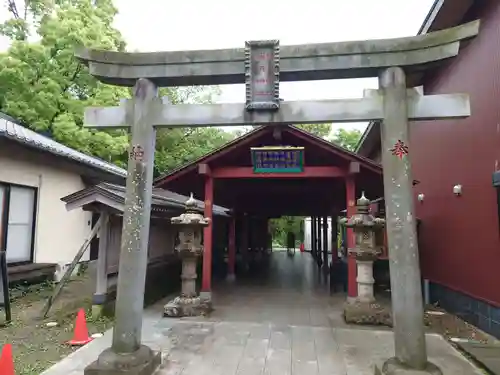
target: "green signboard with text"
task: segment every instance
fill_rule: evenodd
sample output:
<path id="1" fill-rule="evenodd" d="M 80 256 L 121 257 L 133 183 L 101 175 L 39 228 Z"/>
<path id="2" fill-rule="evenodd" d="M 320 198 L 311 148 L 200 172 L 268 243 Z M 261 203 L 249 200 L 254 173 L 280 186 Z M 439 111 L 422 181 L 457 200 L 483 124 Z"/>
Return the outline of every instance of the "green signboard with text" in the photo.
<path id="1" fill-rule="evenodd" d="M 253 169 L 254 173 L 300 173 L 304 171 L 304 147 L 278 146 L 268 146 L 264 147 L 257 147 L 251 148 L 251 153 Z"/>

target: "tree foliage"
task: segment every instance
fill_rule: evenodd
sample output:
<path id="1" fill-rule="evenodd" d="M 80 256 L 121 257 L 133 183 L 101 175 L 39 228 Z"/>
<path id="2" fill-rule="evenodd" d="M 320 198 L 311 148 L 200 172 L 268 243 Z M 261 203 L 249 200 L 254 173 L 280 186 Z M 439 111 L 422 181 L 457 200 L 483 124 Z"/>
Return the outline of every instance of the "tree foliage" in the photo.
<path id="1" fill-rule="evenodd" d="M 297 242 L 303 242 L 303 230 L 302 225 L 304 217 L 292 216 L 283 216 L 279 218 L 271 219 L 270 224 L 270 228 L 274 242 L 282 246 L 287 246 L 287 233 L 292 232 L 294 233 Z"/>
<path id="2" fill-rule="evenodd" d="M 129 136 L 126 131 L 96 131 L 83 127 L 83 111 L 86 106 L 108 106 L 117 105 L 120 99 L 130 97 L 130 89 L 102 84 L 92 77 L 85 66 L 73 57 L 74 49 L 79 46 L 118 51 L 125 50 L 125 43 L 119 32 L 111 25 L 117 12 L 111 0 L 4 0 L 10 17 L 0 27 L 0 34 L 9 38 L 11 42 L 10 48 L 4 53 L 0 53 L 0 110 L 21 121 L 34 130 L 49 136 L 70 147 L 120 165 L 125 166 Z M 155 173 L 160 173 L 207 152 L 231 139 L 232 135 L 215 128 L 201 129 L 160 130 L 158 135 Z M 191 102 L 211 102 L 219 92 L 218 88 L 189 87 L 161 89 L 160 94 L 169 97 L 172 103 Z"/>
<path id="3" fill-rule="evenodd" d="M 336 144 L 345 148 L 350 151 L 354 151 L 360 139 L 362 134 L 359 130 L 355 129 L 351 130 L 347 130 L 339 127 L 333 135 L 331 141 Z"/>
<path id="4" fill-rule="evenodd" d="M 310 133 L 318 137 L 325 138 L 330 134 L 332 125 L 330 124 L 299 124 L 301 125 L 296 125 L 297 127 Z"/>

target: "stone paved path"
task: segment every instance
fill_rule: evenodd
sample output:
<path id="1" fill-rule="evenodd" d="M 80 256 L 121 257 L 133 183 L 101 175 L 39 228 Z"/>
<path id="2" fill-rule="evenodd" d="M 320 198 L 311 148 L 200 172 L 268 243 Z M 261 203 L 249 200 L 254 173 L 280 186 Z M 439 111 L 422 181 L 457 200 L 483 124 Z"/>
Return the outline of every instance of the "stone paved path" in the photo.
<path id="1" fill-rule="evenodd" d="M 373 375 L 375 365 L 380 365 L 394 353 L 392 333 L 388 330 L 361 329 L 346 326 L 340 317 L 341 306 L 344 296 L 330 297 L 328 291 L 321 283 L 321 277 L 308 254 L 297 254 L 292 260 L 282 253 L 274 254 L 267 270 L 251 280 L 241 280 L 237 285 L 218 287 L 213 297 L 216 310 L 209 318 L 160 319 L 163 304 L 157 304 L 144 313 L 143 342 L 164 354 L 163 366 L 156 375 Z M 428 335 L 427 339 L 430 359 L 441 367 L 446 375 L 472 375 L 481 373 L 438 335 Z M 108 331 L 103 338 L 96 340 L 59 363 L 42 375 L 83 375 L 83 368 L 96 358 L 99 353 L 110 344 L 111 335 Z"/>
<path id="2" fill-rule="evenodd" d="M 347 296 L 341 293 L 331 296 L 327 282 L 309 254 L 297 252 L 294 257 L 288 257 L 285 252 L 275 252 L 267 264 L 260 265 L 262 271 L 239 279 L 237 283 L 233 285 L 222 283 L 216 286 L 213 298 L 216 309 L 208 320 L 213 321 L 234 321 L 315 326 L 346 326 L 341 318 L 342 305 Z"/>

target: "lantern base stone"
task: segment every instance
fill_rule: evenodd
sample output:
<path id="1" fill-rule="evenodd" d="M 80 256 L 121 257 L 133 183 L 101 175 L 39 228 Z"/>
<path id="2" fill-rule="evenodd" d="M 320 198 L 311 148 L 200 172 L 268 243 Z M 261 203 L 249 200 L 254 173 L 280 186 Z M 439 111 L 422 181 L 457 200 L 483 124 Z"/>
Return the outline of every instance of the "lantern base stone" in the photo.
<path id="1" fill-rule="evenodd" d="M 164 307 L 164 317 L 174 317 L 172 318 L 195 316 L 200 316 L 207 315 L 213 310 L 210 301 L 205 300 L 197 296 L 192 297 L 182 296 L 178 296 L 173 300 L 168 302 Z"/>
<path id="2" fill-rule="evenodd" d="M 434 364 L 430 362 L 427 362 L 426 367 L 421 370 L 412 369 L 407 366 L 403 364 L 396 358 L 391 358 L 383 364 L 381 371 L 378 367 L 375 367 L 374 375 L 443 375 L 442 370 Z"/>
<path id="3" fill-rule="evenodd" d="M 387 308 L 375 302 L 364 302 L 357 300 L 352 301 L 344 304 L 344 309 L 343 313 L 346 323 L 365 325 L 379 325 L 392 327 L 392 318 L 390 309 Z"/>

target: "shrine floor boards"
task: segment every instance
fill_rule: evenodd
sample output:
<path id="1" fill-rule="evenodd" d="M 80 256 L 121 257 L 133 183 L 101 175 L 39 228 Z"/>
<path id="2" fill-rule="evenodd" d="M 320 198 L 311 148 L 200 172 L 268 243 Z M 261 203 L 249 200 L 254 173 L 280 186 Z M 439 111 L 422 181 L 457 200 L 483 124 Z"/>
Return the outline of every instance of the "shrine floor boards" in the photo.
<path id="1" fill-rule="evenodd" d="M 156 350 L 161 350 L 164 356 L 163 364 L 157 375 L 234 375 L 373 375 L 373 365 L 379 365 L 394 353 L 392 331 L 386 330 L 362 329 L 345 325 L 341 317 L 341 310 L 345 295 L 330 296 L 309 254 L 296 254 L 294 258 L 288 258 L 285 253 L 277 253 L 272 255 L 267 271 L 254 279 L 215 288 L 213 299 L 216 310 L 210 317 L 176 319 L 160 318 L 165 300 L 144 311 L 143 342 Z M 481 373 L 439 335 L 430 334 L 427 338 L 430 359 L 441 367 L 445 375 L 472 375 Z M 109 330 L 105 335 L 72 354 L 41 375 L 82 375 L 86 365 L 95 360 L 99 353 L 111 343 L 111 334 Z"/>

